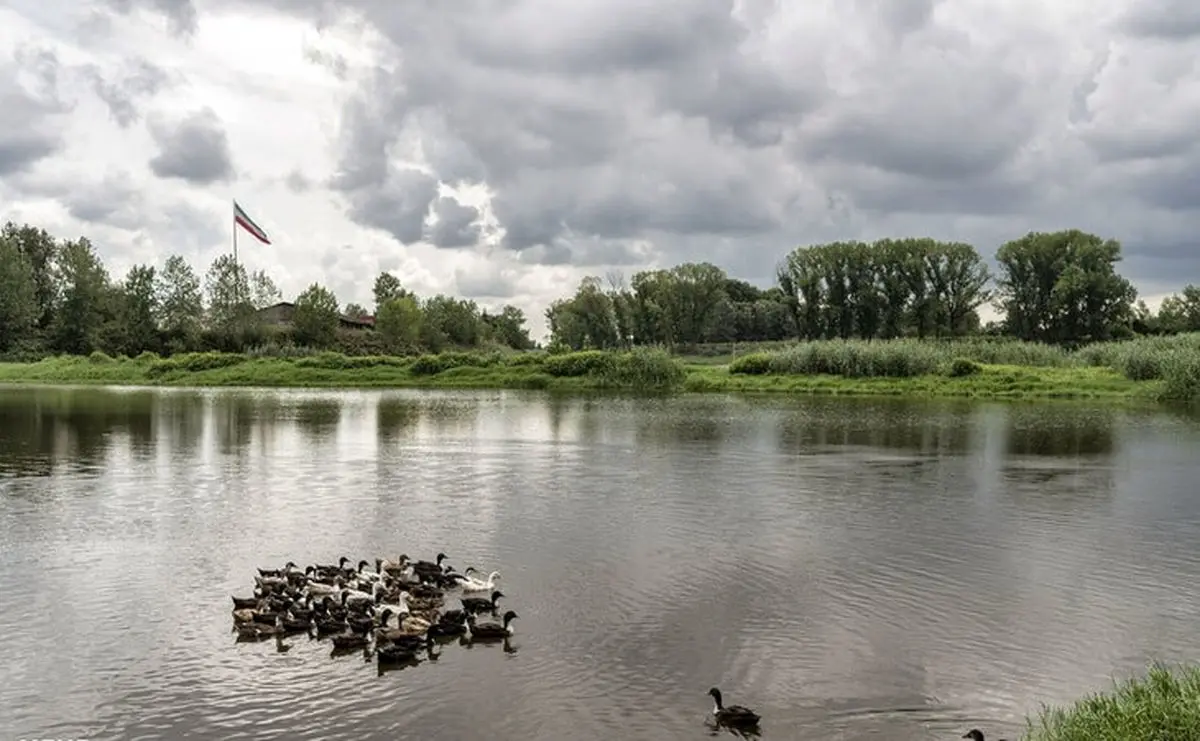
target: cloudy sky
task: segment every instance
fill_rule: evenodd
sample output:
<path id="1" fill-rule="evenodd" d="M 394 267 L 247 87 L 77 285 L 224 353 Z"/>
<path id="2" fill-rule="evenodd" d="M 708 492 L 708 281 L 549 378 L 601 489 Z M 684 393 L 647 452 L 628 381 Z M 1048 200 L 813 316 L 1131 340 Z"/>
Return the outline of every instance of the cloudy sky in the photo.
<path id="1" fill-rule="evenodd" d="M 342 301 L 369 303 L 372 277 L 391 269 L 414 291 L 465 295 L 489 306 L 512 302 L 527 310 L 539 335 L 544 306 L 584 276 L 710 259 L 743 279 L 768 285 L 777 261 L 796 244 L 909 235 L 972 241 L 989 257 L 1000 243 L 1027 231 L 1078 227 L 1123 241 L 1126 273 L 1151 302 L 1200 276 L 1200 152 L 1194 127 L 1200 119 L 1200 5 L 1192 0 L 857 0 L 453 0 L 2 0 L 0 18 L 0 218 L 32 222 L 63 236 L 88 235 L 116 273 L 179 252 L 202 269 L 231 244 L 232 197 L 273 236 L 268 248 L 242 233 L 238 246 L 248 268 L 270 270 L 288 298 L 315 280 L 331 286 Z"/>

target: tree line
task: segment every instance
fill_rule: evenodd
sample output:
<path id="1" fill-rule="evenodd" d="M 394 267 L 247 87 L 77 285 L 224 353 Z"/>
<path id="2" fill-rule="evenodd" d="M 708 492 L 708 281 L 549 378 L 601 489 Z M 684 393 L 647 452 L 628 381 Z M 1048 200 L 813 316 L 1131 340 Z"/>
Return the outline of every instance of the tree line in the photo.
<path id="1" fill-rule="evenodd" d="M 672 268 L 637 272 L 628 283 L 620 274 L 585 278 L 572 296 L 555 301 L 546 312 L 553 342 L 572 349 L 626 347 L 651 344 L 685 348 L 707 343 L 758 342 L 780 340 L 930 338 L 986 333 L 1067 346 L 1152 334 L 1200 331 L 1200 288 L 1191 285 L 1164 300 L 1157 315 L 1138 299 L 1133 285 L 1116 270 L 1122 254 L 1119 242 L 1076 230 L 1030 234 L 1001 245 L 995 256 L 995 275 L 973 245 L 924 238 L 884 239 L 873 242 L 843 242 L 797 247 L 779 263 L 775 285 L 764 289 L 732 277 L 711 263 L 687 263 Z M 978 309 L 992 303 L 1002 319 L 983 327 Z"/>
<path id="2" fill-rule="evenodd" d="M 1200 331 L 1200 288 L 1189 284 L 1152 313 L 1119 271 L 1120 243 L 1076 230 L 1029 234 L 1000 246 L 995 275 L 973 245 L 922 238 L 837 243 L 797 247 L 779 263 L 775 285 L 763 289 L 729 275 L 711 263 L 686 263 L 668 269 L 642 270 L 627 281 L 619 274 L 585 278 L 573 294 L 553 302 L 545 312 L 552 349 L 623 348 L 657 344 L 684 350 L 701 344 L 842 338 L 953 337 L 981 333 L 1066 345 L 1152 334 Z M 446 295 L 417 297 L 389 272 L 378 274 L 373 286 L 373 326 L 363 330 L 343 320 L 368 316 L 367 308 L 351 303 L 342 308 L 332 290 L 315 282 L 294 298 L 295 313 L 286 327 L 264 320 L 262 310 L 281 301 L 281 293 L 265 270 L 249 273 L 229 255 L 217 256 L 202 277 L 182 256 L 172 255 L 159 267 L 139 264 L 115 280 L 88 239 L 58 240 L 41 228 L 9 222 L 0 229 L 0 355 L 29 359 L 55 353 L 129 355 L 211 350 L 242 351 L 300 346 L 359 354 L 405 353 L 491 346 L 533 349 L 523 312 L 510 305 L 489 313 L 474 302 Z M 1001 320 L 983 327 L 978 309 L 989 303 L 996 307 Z"/>
<path id="3" fill-rule="evenodd" d="M 373 288 L 375 319 L 371 328 L 355 328 L 343 319 L 368 316 L 366 309 L 353 303 L 340 310 L 337 298 L 329 288 L 315 283 L 296 296 L 290 324 L 267 321 L 261 310 L 280 302 L 282 294 L 266 271 L 249 272 L 230 255 L 217 256 L 202 277 L 181 255 L 171 255 L 161 266 L 135 265 L 120 280 L 112 277 L 89 239 L 58 240 L 41 228 L 7 222 L 0 230 L 0 353 L 9 358 L 32 359 L 52 354 L 88 354 L 99 350 L 110 355 L 167 354 L 206 350 L 283 352 L 290 346 L 337 350 L 351 354 L 388 354 L 500 345 L 517 349 L 533 348 L 522 310 L 509 305 L 492 314 L 473 302 L 444 295 L 421 298 L 404 288 L 397 277 L 385 271 L 376 278 Z"/>

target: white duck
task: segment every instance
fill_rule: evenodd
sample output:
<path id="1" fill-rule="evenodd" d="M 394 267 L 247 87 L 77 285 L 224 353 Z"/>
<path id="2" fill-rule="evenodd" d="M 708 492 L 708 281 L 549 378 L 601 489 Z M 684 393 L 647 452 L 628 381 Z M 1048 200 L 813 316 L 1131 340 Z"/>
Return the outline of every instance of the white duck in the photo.
<path id="1" fill-rule="evenodd" d="M 493 590 L 496 586 L 495 582 L 500 579 L 500 571 L 494 571 L 490 573 L 486 582 L 469 575 L 473 572 L 478 572 L 472 567 L 468 567 L 464 572 L 464 578 L 460 579 L 462 591 L 467 592 L 488 592 Z"/>

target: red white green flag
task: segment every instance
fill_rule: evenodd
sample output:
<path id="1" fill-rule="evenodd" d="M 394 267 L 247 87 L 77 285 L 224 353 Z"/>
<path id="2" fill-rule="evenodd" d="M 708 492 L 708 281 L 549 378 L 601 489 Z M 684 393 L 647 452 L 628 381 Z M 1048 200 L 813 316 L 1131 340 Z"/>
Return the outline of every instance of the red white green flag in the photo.
<path id="1" fill-rule="evenodd" d="M 265 244 L 271 244 L 267 233 L 251 219 L 237 203 L 235 199 L 233 203 L 234 207 L 234 216 L 235 224 L 239 225 L 261 242 Z"/>

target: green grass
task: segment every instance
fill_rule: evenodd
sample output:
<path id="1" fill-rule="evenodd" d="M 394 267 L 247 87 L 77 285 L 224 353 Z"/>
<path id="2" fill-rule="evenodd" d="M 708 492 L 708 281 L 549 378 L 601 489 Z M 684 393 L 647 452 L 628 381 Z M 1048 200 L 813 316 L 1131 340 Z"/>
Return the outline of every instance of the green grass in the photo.
<path id="1" fill-rule="evenodd" d="M 136 358 L 111 358 L 99 352 L 87 357 L 60 356 L 33 363 L 0 363 L 0 382 L 13 383 L 193 386 L 337 387 L 367 388 L 381 387 L 482 388 L 572 390 L 612 389 L 646 391 L 675 391 L 682 387 L 687 372 L 679 361 L 662 350 L 640 349 L 623 353 L 584 352 L 553 356 L 540 353 L 486 353 L 452 352 L 415 357 L 377 356 L 347 356 L 332 352 L 300 357 L 268 357 L 216 352 L 182 354 L 165 358 L 146 353 Z"/>
<path id="2" fill-rule="evenodd" d="M 1024 738 L 1028 741 L 1194 741 L 1200 738 L 1200 669 L 1191 666 L 1173 669 L 1157 664 L 1145 676 L 1118 682 L 1110 692 L 1092 694 L 1069 706 L 1058 708 L 1044 708 L 1037 718 L 1030 719 Z"/>
<path id="3" fill-rule="evenodd" d="M 657 392 L 716 392 L 1022 399 L 1200 400 L 1200 334 L 1093 345 L 1074 352 L 1040 344 L 982 339 L 951 341 L 826 341 L 753 347 L 735 356 L 674 357 L 660 349 L 638 349 L 631 352 L 587 351 L 557 354 L 490 351 L 450 352 L 413 357 L 349 356 L 330 352 L 273 356 L 260 354 L 192 353 L 163 358 L 148 353 L 136 358 L 111 358 L 97 352 L 86 358 L 62 356 L 33 363 L 0 363 L 0 382 L 138 385 L 545 389 L 562 391 L 604 389 Z"/>

